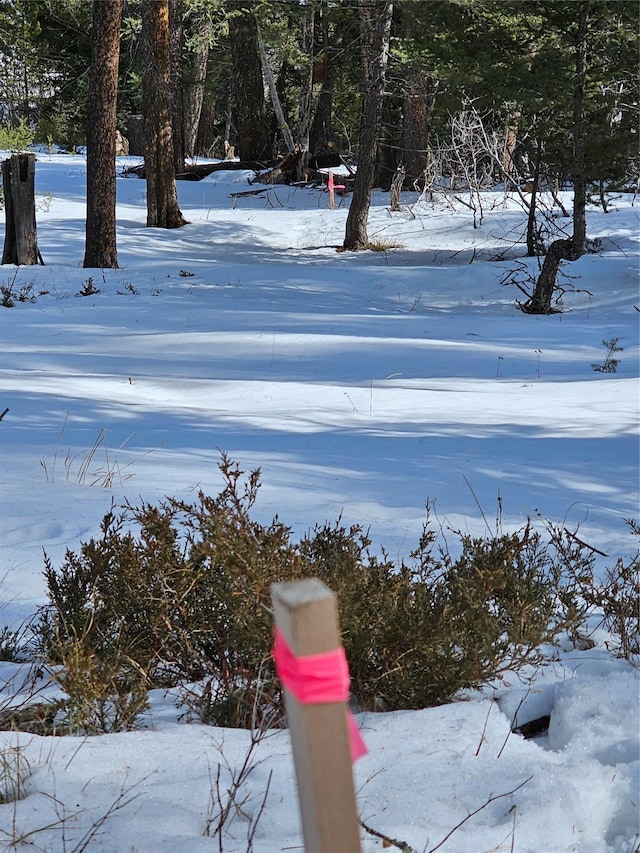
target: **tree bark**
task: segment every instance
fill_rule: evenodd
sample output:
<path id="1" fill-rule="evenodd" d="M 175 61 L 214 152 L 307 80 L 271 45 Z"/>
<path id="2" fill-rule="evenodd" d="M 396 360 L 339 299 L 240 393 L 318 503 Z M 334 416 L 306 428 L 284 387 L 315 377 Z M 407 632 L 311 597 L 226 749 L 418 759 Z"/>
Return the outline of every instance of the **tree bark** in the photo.
<path id="1" fill-rule="evenodd" d="M 539 140 L 535 147 L 535 162 L 532 180 L 530 202 L 529 206 L 526 237 L 527 245 L 527 256 L 532 257 L 537 256 L 540 252 L 539 242 L 536 226 L 536 221 L 537 201 L 540 183 L 542 154 L 541 145 Z"/>
<path id="2" fill-rule="evenodd" d="M 584 254 L 586 235 L 586 186 L 584 101 L 585 97 L 587 58 L 587 46 L 590 0 L 580 0 L 575 47 L 576 66 L 574 80 L 573 103 L 573 161 L 572 165 L 574 190 L 573 205 L 573 233 L 570 239 L 556 240 L 550 245 L 532 296 L 523 306 L 524 312 L 532 314 L 552 314 L 554 310 L 552 305 L 558 271 L 562 261 L 576 261 Z"/>
<path id="3" fill-rule="evenodd" d="M 270 148 L 259 47 L 257 22 L 254 14 L 247 7 L 246 0 L 229 0 L 227 5 L 232 13 L 228 20 L 230 49 L 232 62 L 234 110 L 237 141 L 236 152 L 243 160 L 257 160 L 267 157 Z"/>
<path id="4" fill-rule="evenodd" d="M 183 17 L 183 0 L 169 0 L 169 39 L 170 89 L 171 93 L 170 100 L 174 169 L 176 174 L 183 173 L 185 166 L 185 143 L 184 120 L 183 83 L 183 56 L 184 38 L 182 21 Z"/>
<path id="5" fill-rule="evenodd" d="M 521 113 L 516 103 L 510 105 L 506 123 L 504 146 L 502 160 L 502 171 L 514 181 L 519 178 L 518 171 L 515 160 L 515 154 L 517 142 L 518 123 L 521 117 Z"/>
<path id="6" fill-rule="evenodd" d="M 576 43 L 576 70 L 573 97 L 573 176 L 574 194 L 572 250 L 578 258 L 584 253 L 586 238 L 586 209 L 587 189 L 585 151 L 585 98 L 587 63 L 589 17 L 591 4 L 590 0 L 584 0 L 580 5 Z"/>
<path id="7" fill-rule="evenodd" d="M 116 116 L 121 16 L 122 12 L 122 0 L 93 0 L 92 50 L 92 62 L 89 79 L 89 96 L 87 108 L 87 202 L 84 268 L 118 268 L 116 233 L 116 181 L 115 166 L 116 144 Z"/>
<path id="8" fill-rule="evenodd" d="M 553 296 L 556 286 L 556 279 L 562 261 L 571 261 L 579 259 L 574 254 L 571 238 L 553 241 L 547 251 L 541 272 L 536 283 L 534 294 L 523 307 L 524 313 L 537 314 L 548 314 L 555 312 L 552 304 Z"/>
<path id="9" fill-rule="evenodd" d="M 151 227 L 174 228 L 187 224 L 179 208 L 175 177 L 172 127 L 170 105 L 169 7 L 168 0 L 142 0 L 143 84 L 143 109 L 145 128 L 145 170 L 147 186 L 147 225 Z"/>
<path id="10" fill-rule="evenodd" d="M 184 127 L 184 152 L 186 157 L 194 157 L 197 152 L 198 130 L 202 109 L 209 53 L 208 32 L 205 32 L 201 43 L 196 46 L 191 56 L 191 60 L 189 77 L 185 90 Z"/>
<path id="11" fill-rule="evenodd" d="M 5 239 L 2 260 L 2 264 L 33 265 L 39 262 L 43 263 L 37 244 L 34 183 L 35 175 L 35 154 L 16 154 L 3 161 L 2 168 L 5 214 Z"/>
<path id="12" fill-rule="evenodd" d="M 358 162 L 353 195 L 347 219 L 343 250 L 354 251 L 366 249 L 369 243 L 367 229 L 367 223 L 375 171 L 375 164 L 378 130 L 388 57 L 393 5 L 392 0 L 373 3 L 369 0 L 359 0 L 358 5 L 363 41 L 370 44 L 370 52 L 364 59 L 366 75 L 359 135 Z"/>
<path id="13" fill-rule="evenodd" d="M 266 80 L 270 95 L 272 105 L 278 123 L 278 127 L 283 137 L 288 153 L 293 152 L 295 145 L 291 131 L 287 122 L 279 95 L 275 79 L 270 65 L 268 56 L 259 31 L 258 32 L 258 44 L 264 78 Z"/>
<path id="14" fill-rule="evenodd" d="M 398 116 L 392 114 L 392 102 L 390 97 L 383 97 L 377 122 L 378 128 L 372 180 L 372 187 L 376 187 L 385 192 L 390 192 L 394 180 L 397 173 L 398 167 L 402 165 L 402 159 L 400 155 L 398 134 L 392 130 L 398 126 Z"/>
<path id="15" fill-rule="evenodd" d="M 306 180 L 309 156 L 309 139 L 312 116 L 313 98 L 313 73 L 314 21 L 315 13 L 313 8 L 309 7 L 302 20 L 302 28 L 300 44 L 301 52 L 305 54 L 307 61 L 306 66 L 302 68 L 299 95 L 299 104 L 297 134 L 296 140 L 302 155 L 299 161 L 297 179 L 301 181 Z"/>
<path id="16" fill-rule="evenodd" d="M 321 87 L 317 100 L 313 119 L 310 130 L 309 146 L 312 153 L 317 154 L 329 151 L 334 147 L 334 136 L 332 127 L 333 115 L 333 93 L 339 70 L 339 58 L 342 54 L 343 48 L 343 39 L 341 33 L 337 28 L 331 33 L 325 9 L 322 19 L 322 52 L 324 57 L 320 79 Z"/>
<path id="17" fill-rule="evenodd" d="M 405 169 L 405 187 L 410 188 L 415 186 L 422 190 L 424 186 L 424 175 L 427 163 L 427 149 L 431 118 L 434 109 L 437 91 L 437 81 L 428 75 L 425 69 L 419 66 L 412 66 L 407 69 L 404 76 L 402 159 Z"/>

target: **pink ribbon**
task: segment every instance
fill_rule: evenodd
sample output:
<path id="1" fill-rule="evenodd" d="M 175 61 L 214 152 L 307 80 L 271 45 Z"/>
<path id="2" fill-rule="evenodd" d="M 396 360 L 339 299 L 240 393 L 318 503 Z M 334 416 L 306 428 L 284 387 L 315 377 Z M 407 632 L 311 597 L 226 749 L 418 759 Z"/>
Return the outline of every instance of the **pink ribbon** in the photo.
<path id="1" fill-rule="evenodd" d="M 284 687 L 292 693 L 301 704 L 322 704 L 348 701 L 350 681 L 346 656 L 343 648 L 339 648 L 334 651 L 313 655 L 297 657 L 292 652 L 280 630 L 276 627 L 272 654 L 275 662 L 278 675 Z M 349 736 L 351 759 L 354 762 L 368 752 L 352 714 L 347 710 L 347 723 Z"/>
<path id="2" fill-rule="evenodd" d="M 334 177 L 332 172 L 329 172 L 328 177 L 328 189 L 330 192 L 334 190 L 343 190 L 346 188 L 345 185 L 339 184 L 334 184 Z"/>

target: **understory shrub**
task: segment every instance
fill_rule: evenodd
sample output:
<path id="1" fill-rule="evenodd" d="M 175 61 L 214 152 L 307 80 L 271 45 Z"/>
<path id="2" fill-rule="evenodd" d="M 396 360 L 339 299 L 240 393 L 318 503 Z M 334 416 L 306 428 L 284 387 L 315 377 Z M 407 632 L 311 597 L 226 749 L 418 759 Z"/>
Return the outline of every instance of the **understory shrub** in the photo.
<path id="1" fill-rule="evenodd" d="M 33 134 L 24 119 L 20 119 L 17 123 L 0 125 L 0 151 L 21 152 L 28 148 L 33 143 Z"/>
<path id="2" fill-rule="evenodd" d="M 612 567 L 607 567 L 599 578 L 584 565 L 577 572 L 575 564 L 569 573 L 568 580 L 571 600 L 581 602 L 584 612 L 594 617 L 595 624 L 603 628 L 611 634 L 612 650 L 621 657 L 635 661 L 640 655 L 640 548 L 636 553 L 625 558 L 619 557 Z M 561 540 L 558 529 L 550 528 L 550 534 L 560 548 L 578 548 L 574 538 L 564 530 L 564 540 Z M 632 535 L 640 538 L 640 525 L 633 519 L 626 519 Z"/>
<path id="3" fill-rule="evenodd" d="M 449 701 L 460 689 L 478 686 L 538 660 L 540 645 L 553 642 L 560 632 L 577 633 L 592 603 L 577 579 L 593 578 L 593 551 L 555 530 L 544 536 L 528 523 L 515 532 L 476 537 L 457 532 L 457 555 L 452 554 L 427 522 L 412 559 L 401 565 L 371 552 L 369 534 L 361 525 L 346 527 L 341 520 L 317 526 L 298 543 L 277 516 L 266 526 L 250 518 L 260 484 L 259 470 L 246 475 L 224 455 L 220 464 L 225 486 L 216 498 L 200 493 L 194 504 L 168 498 L 158 506 L 145 503 L 105 515 L 99 536 L 82 544 L 78 553 L 68 551 L 59 569 L 45 558 L 45 573 L 50 603 L 41 613 L 38 629 L 43 657 L 67 694 L 66 725 L 78 732 L 131 728 L 145 704 L 149 687 L 182 685 L 184 703 L 205 722 L 229 726 L 271 725 L 282 716 L 282 700 L 271 660 L 272 624 L 269 587 L 275 582 L 314 575 L 337 593 L 344 646 L 351 670 L 353 699 L 363 709 L 419 708 Z"/>

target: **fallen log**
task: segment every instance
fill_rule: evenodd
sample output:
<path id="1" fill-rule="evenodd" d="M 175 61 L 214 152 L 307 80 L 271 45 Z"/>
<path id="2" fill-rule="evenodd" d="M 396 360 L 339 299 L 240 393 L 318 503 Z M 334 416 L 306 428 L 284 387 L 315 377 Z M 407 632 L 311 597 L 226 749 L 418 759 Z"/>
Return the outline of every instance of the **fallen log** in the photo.
<path id="1" fill-rule="evenodd" d="M 324 161 L 332 161 L 328 163 L 340 166 L 340 158 L 334 156 L 330 158 L 311 157 L 307 173 L 310 180 L 297 182 L 296 178 L 297 168 L 302 152 L 294 151 L 275 161 L 261 162 L 256 161 L 226 160 L 214 163 L 199 163 L 188 165 L 183 173 L 176 174 L 176 180 L 198 181 L 214 173 L 224 171 L 253 171 L 255 176 L 248 183 L 269 185 L 280 184 L 294 184 L 298 186 L 318 186 L 327 182 L 327 174 L 318 170 L 324 166 Z M 146 177 L 144 162 L 128 167 L 121 172 L 125 176 L 134 176 L 142 179 Z M 355 172 L 350 169 L 350 175 L 340 175 L 341 183 L 346 184 L 348 190 L 352 189 Z"/>
<path id="2" fill-rule="evenodd" d="M 256 161 L 222 161 L 217 163 L 201 163 L 188 165 L 184 172 L 175 175 L 177 180 L 200 180 L 215 172 L 221 171 L 240 170 L 259 172 L 273 164 L 267 163 L 260 163 Z M 144 179 L 146 176 L 144 162 L 137 165 L 129 167 L 123 170 L 123 175 L 126 176 L 132 175 Z"/>
<path id="3" fill-rule="evenodd" d="M 270 188 L 269 186 L 263 186 L 262 188 L 244 191 L 234 192 L 229 194 L 230 197 L 235 199 L 243 197 L 252 196 L 257 196 L 264 193 L 268 192 Z"/>
<path id="4" fill-rule="evenodd" d="M 288 154 L 274 166 L 266 171 L 261 171 L 251 183 L 278 184 L 290 184 L 294 182 L 296 176 L 298 164 L 302 156 L 302 152 L 299 148 Z"/>

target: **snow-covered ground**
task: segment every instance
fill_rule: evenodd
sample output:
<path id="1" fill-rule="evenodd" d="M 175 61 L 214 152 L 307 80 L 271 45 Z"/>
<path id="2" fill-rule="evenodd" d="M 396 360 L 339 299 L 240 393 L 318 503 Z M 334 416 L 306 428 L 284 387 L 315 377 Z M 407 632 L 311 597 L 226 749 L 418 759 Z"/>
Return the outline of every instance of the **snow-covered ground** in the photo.
<path id="1" fill-rule="evenodd" d="M 346 206 L 330 211 L 323 191 L 279 186 L 259 196 L 230 196 L 250 189 L 247 173 L 219 172 L 199 183 L 179 183 L 180 205 L 190 224 L 174 232 L 146 228 L 145 183 L 134 178 L 118 179 L 118 271 L 84 270 L 85 163 L 80 157 L 40 155 L 36 170 L 39 244 L 45 267 L 2 267 L 0 285 L 37 298 L 0 311 L 0 411 L 10 408 L 0 425 L 1 518 L 0 625 L 26 618 L 45 600 L 42 549 L 58 566 L 66 549 L 93 535 L 111 502 L 218 492 L 220 450 L 247 470 L 260 466 L 263 480 L 255 515 L 266 522 L 276 514 L 299 535 L 318 522 L 338 518 L 370 526 L 374 545 L 405 559 L 417 542 L 429 498 L 442 525 L 483 533 L 500 521 L 506 530 L 538 515 L 563 524 L 614 560 L 635 548 L 624 519 L 638 515 L 638 311 L 639 209 L 628 195 L 613 200 L 611 213 L 589 210 L 588 233 L 601 249 L 566 268 L 564 312 L 548 317 L 525 316 L 514 305 L 521 291 L 501 284 L 524 230 L 525 214 L 501 193 L 486 194 L 483 225 L 475 230 L 470 209 L 422 202 L 407 193 L 401 212 L 387 211 L 388 195 L 374 194 L 369 236 L 401 247 L 378 253 L 336 253 L 345 233 Z M 447 853 L 637 853 L 640 786 L 638 672 L 609 653 L 603 632 L 592 650 L 550 649 L 550 664 L 525 684 L 515 678 L 452 705 L 416 712 L 357 716 L 370 752 L 354 766 L 359 810 L 365 823 L 419 851 L 432 850 L 462 819 L 495 797 L 437 848 Z M 24 849 L 131 853 L 219 851 L 218 839 L 203 834 L 216 807 L 216 767 L 240 768 L 250 741 L 250 733 L 181 723 L 169 697 L 157 694 L 141 731 L 84 739 L 2 734 L 0 744 L 29 766 L 24 799 L 0 807 L 0 845 L 25 833 Z M 278 731 L 255 746 L 256 765 L 242 791 L 248 798 L 223 835 L 223 851 L 248 851 L 251 828 L 254 853 L 302 849 L 288 732 Z M 551 714 L 549 736 L 527 741 L 509 732 L 517 710 L 518 721 Z M 622 348 L 616 373 L 596 372 L 607 353 L 601 341 L 615 338 Z M 21 672 L 6 662 L 0 670 L 6 696 L 16 691 Z M 382 841 L 363 832 L 363 851 L 382 850 Z M 82 848 L 84 834 L 107 817 Z"/>

